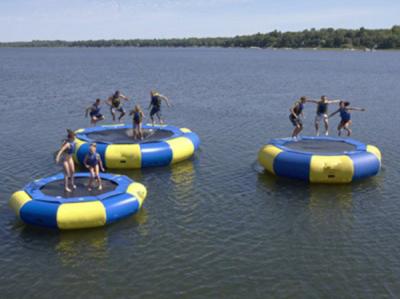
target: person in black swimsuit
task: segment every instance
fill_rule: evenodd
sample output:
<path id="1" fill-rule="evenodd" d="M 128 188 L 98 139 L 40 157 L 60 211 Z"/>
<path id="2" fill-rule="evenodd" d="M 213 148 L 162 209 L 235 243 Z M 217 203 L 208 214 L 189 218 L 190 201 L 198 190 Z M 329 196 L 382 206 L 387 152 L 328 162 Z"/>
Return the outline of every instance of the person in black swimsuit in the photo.
<path id="1" fill-rule="evenodd" d="M 117 90 L 112 96 L 108 98 L 107 103 L 109 106 L 110 104 L 110 111 L 112 115 L 113 121 L 115 121 L 116 117 L 116 112 L 120 112 L 120 115 L 118 119 L 120 123 L 126 113 L 123 107 L 123 103 L 120 101 L 123 100 L 128 101 L 129 99 L 119 91 Z"/>
<path id="2" fill-rule="evenodd" d="M 135 105 L 134 109 L 129 114 L 133 116 L 133 138 L 143 140 L 144 136 L 143 134 L 142 123 L 144 116 L 145 118 L 144 114 L 139 105 Z"/>
<path id="3" fill-rule="evenodd" d="M 161 125 L 163 121 L 161 117 L 161 104 L 164 100 L 169 108 L 171 106 L 168 98 L 162 95 L 155 91 L 151 91 L 150 95 L 151 97 L 150 105 L 149 105 L 148 109 L 152 109 L 150 111 L 150 116 L 152 123 L 153 127 L 155 122 L 154 119 L 154 115 L 156 115 Z"/>
<path id="4" fill-rule="evenodd" d="M 304 110 L 304 105 L 307 101 L 306 97 L 304 96 L 299 99 L 301 100 L 296 101 L 290 109 L 290 113 L 289 118 L 294 127 L 295 127 L 292 133 L 292 138 L 297 138 L 298 134 L 302 131 L 303 127 L 303 125 L 301 117 L 304 117 L 303 108 Z"/>

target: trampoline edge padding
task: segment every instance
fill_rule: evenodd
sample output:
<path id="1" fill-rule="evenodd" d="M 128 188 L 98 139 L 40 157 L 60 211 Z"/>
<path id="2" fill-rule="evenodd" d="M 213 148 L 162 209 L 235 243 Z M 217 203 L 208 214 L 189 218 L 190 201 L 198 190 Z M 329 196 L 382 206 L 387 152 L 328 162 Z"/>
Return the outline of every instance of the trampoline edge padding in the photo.
<path id="1" fill-rule="evenodd" d="M 158 125 L 154 126 L 148 125 L 143 125 L 144 130 L 158 130 L 168 132 L 160 135 L 166 137 L 155 140 L 146 140 L 136 143 L 129 141 L 132 139 L 127 139 L 126 143 L 99 142 L 88 137 L 94 132 L 115 132 L 119 134 L 124 130 L 131 130 L 133 125 L 115 125 L 113 126 L 101 126 L 93 128 L 76 130 L 76 141 L 77 145 L 74 157 L 76 162 L 82 164 L 85 156 L 88 153 L 90 144 L 94 142 L 97 143 L 97 151 L 100 155 L 103 163 L 107 168 L 114 169 L 133 169 L 162 166 L 173 164 L 190 158 L 200 146 L 200 141 L 199 136 L 186 128 L 179 128 L 168 125 Z"/>
<path id="2" fill-rule="evenodd" d="M 345 151 L 341 150 L 336 152 L 331 148 L 324 150 L 319 149 L 319 152 L 315 153 L 307 150 L 308 149 L 301 150 L 301 145 L 296 145 L 296 149 L 290 144 L 296 143 L 290 138 L 273 139 L 259 150 L 258 157 L 258 161 L 266 170 L 275 175 L 285 177 L 307 181 L 314 183 L 349 183 L 355 180 L 361 179 L 373 176 L 379 172 L 381 165 L 381 153 L 377 147 L 370 145 L 366 145 L 358 141 L 351 139 L 324 137 L 303 137 L 298 142 L 306 141 L 331 143 L 338 142 L 349 144 L 350 151 Z M 340 149 L 347 148 L 341 144 Z"/>
<path id="3" fill-rule="evenodd" d="M 133 181 L 125 176 L 101 173 L 100 175 L 103 181 L 109 180 L 117 185 L 115 189 L 104 193 L 91 196 L 72 197 L 52 196 L 44 194 L 41 190 L 45 185 L 59 180 L 63 180 L 63 174 L 57 174 L 57 175 L 37 180 L 25 186 L 24 190 L 15 192 L 11 197 L 9 204 L 19 218 L 24 222 L 28 224 L 53 228 L 64 229 L 78 229 L 102 226 L 109 224 L 123 218 L 134 214 L 141 208 L 147 194 L 146 188 L 141 184 Z M 89 173 L 77 173 L 75 177 L 88 179 Z"/>

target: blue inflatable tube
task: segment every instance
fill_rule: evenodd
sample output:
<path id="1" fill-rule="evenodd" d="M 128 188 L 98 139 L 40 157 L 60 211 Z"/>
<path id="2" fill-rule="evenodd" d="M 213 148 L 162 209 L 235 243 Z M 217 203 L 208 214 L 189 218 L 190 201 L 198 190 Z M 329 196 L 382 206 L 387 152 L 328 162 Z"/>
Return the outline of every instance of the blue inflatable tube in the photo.
<path id="1" fill-rule="evenodd" d="M 160 166 L 165 166 L 185 160 L 191 157 L 200 145 L 200 140 L 197 134 L 186 128 L 179 128 L 168 125 L 143 125 L 143 129 L 146 133 L 144 141 L 135 141 L 132 136 L 128 136 L 128 132 L 132 131 L 132 125 L 109 125 L 77 130 L 76 133 L 76 141 L 77 145 L 74 158 L 76 162 L 82 164 L 86 154 L 88 153 L 90 144 L 97 143 L 97 151 L 100 155 L 103 163 L 107 168 L 114 169 L 133 169 Z"/>
<path id="2" fill-rule="evenodd" d="M 287 138 L 273 139 L 259 150 L 258 161 L 266 170 L 275 175 L 285 177 L 307 181 L 314 183 L 349 183 L 355 180 L 362 179 L 376 175 L 379 171 L 381 167 L 381 154 L 378 148 L 374 146 L 362 143 L 353 139 L 326 137 L 303 137 L 295 142 L 292 138 Z"/>
<path id="3" fill-rule="evenodd" d="M 64 175 L 61 173 L 56 175 L 37 180 L 29 184 L 22 190 L 14 193 L 10 200 L 10 206 L 21 220 L 28 224 L 52 228 L 65 229 L 76 229 L 96 227 L 106 225 L 136 213 L 140 209 L 147 194 L 147 190 L 143 185 L 133 181 L 129 178 L 125 176 L 101 173 L 100 176 L 106 188 L 102 191 L 88 191 L 83 181 L 87 182 L 89 177 L 89 173 L 75 173 L 75 180 L 80 182 L 77 189 L 70 193 L 63 192 L 63 185 Z"/>

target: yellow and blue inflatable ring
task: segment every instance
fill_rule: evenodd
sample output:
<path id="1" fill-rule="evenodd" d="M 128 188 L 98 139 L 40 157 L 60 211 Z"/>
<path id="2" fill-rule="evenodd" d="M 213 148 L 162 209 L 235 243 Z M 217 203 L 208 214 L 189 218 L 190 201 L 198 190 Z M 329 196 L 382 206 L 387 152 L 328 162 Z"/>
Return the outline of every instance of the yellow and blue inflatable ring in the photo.
<path id="1" fill-rule="evenodd" d="M 371 145 L 367 145 L 353 139 L 346 138 L 320 137 L 303 137 L 296 141 L 291 138 L 287 138 L 273 139 L 267 144 L 260 149 L 258 156 L 259 163 L 269 172 L 277 176 L 285 177 L 307 181 L 314 183 L 349 183 L 353 181 L 369 177 L 374 176 L 378 173 L 381 167 L 381 154 L 378 148 Z"/>
<path id="2" fill-rule="evenodd" d="M 156 132 L 153 138 L 146 138 L 142 141 L 136 142 L 131 138 L 125 136 L 119 137 L 122 133 L 132 129 L 132 125 L 108 125 L 76 130 L 76 148 L 74 157 L 76 162 L 82 164 L 85 156 L 88 152 L 91 143 L 97 143 L 97 151 L 100 155 L 104 166 L 110 169 L 134 169 L 170 165 L 190 158 L 199 147 L 200 141 L 198 135 L 185 128 L 179 128 L 168 125 L 143 125 L 143 129 L 147 132 L 152 131 Z"/>
<path id="3" fill-rule="evenodd" d="M 97 191 L 88 192 L 87 196 L 74 197 L 74 193 L 69 193 L 66 197 L 63 191 L 59 191 L 57 196 L 54 195 L 53 187 L 48 187 L 48 191 L 44 191 L 47 186 L 63 186 L 64 175 L 61 173 L 56 175 L 37 180 L 29 184 L 22 190 L 14 193 L 9 202 L 11 207 L 20 219 L 27 224 L 45 227 L 63 229 L 77 229 L 97 227 L 106 225 L 136 213 L 140 209 L 147 194 L 146 188 L 141 184 L 133 181 L 126 176 L 101 173 L 100 175 L 104 183 L 109 184 L 111 186 L 107 192 Z M 75 180 L 88 181 L 89 173 L 75 173 Z M 85 188 L 82 182 L 81 188 Z"/>

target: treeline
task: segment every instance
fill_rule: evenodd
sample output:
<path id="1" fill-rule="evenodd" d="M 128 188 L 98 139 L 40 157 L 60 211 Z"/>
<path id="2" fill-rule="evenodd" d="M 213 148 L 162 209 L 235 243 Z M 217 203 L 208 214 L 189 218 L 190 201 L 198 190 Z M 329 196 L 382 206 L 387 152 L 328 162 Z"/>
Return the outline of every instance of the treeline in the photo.
<path id="1" fill-rule="evenodd" d="M 359 48 L 380 49 L 400 49 L 400 26 L 394 26 L 390 29 L 369 29 L 361 28 L 356 30 L 327 28 L 318 30 L 314 29 L 297 32 L 287 32 L 273 31 L 265 34 L 259 33 L 252 35 L 229 37 L 199 38 L 161 39 L 101 40 L 71 41 L 56 40 L 52 41 L 36 40 L 29 42 L 10 42 L 0 43 L 0 47 L 241 47 L 246 48 L 250 47 L 271 48 Z"/>

